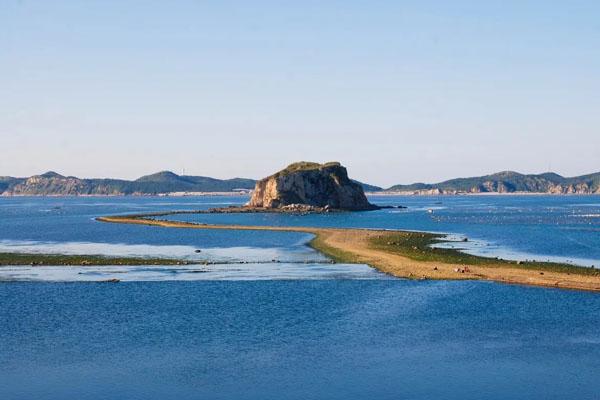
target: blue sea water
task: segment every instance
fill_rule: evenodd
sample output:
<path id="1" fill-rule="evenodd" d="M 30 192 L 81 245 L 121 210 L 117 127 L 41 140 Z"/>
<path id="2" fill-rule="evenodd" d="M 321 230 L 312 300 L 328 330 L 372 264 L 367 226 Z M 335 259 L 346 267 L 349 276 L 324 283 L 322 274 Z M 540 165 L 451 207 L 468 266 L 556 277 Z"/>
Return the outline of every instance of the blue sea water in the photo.
<path id="1" fill-rule="evenodd" d="M 99 215 L 213 207 L 245 202 L 241 197 L 164 198 L 114 198 L 0 198 L 0 251 L 26 251 L 115 255 L 168 256 L 211 261 L 210 265 L 138 267 L 0 267 L 0 363 L 0 399 L 288 399 L 598 399 L 600 395 L 600 298 L 596 293 L 505 285 L 487 282 L 409 281 L 391 278 L 363 265 L 335 265 L 305 245 L 311 235 L 289 232 L 207 231 L 100 223 L 93 219 Z M 359 213 L 295 216 L 274 214 L 210 215 L 181 215 L 168 217 L 203 222 L 361 227 L 434 231 L 469 237 L 467 252 L 503 257 L 568 260 L 585 265 L 600 265 L 600 196 L 522 196 L 372 197 L 375 203 L 404 205 L 409 208 Z M 92 282 L 116 276 L 123 282 L 115 284 Z"/>
<path id="2" fill-rule="evenodd" d="M 407 209 L 387 209 L 369 212 L 318 214 L 300 216 L 277 214 L 194 214 L 170 215 L 163 218 L 188 221 L 231 224 L 354 227 L 415 230 L 445 233 L 461 238 L 466 236 L 470 241 L 451 244 L 477 254 L 515 259 L 527 259 L 565 261 L 588 266 L 600 266 L 600 196 L 374 196 L 370 200 L 379 205 L 405 205 Z M 304 245 L 310 236 L 305 234 L 289 232 L 196 231 L 100 223 L 93 219 L 100 215 L 139 213 L 163 210 L 199 209 L 243 204 L 247 199 L 243 197 L 185 197 L 181 198 L 139 197 L 79 198 L 0 198 L 0 251 L 17 250 L 32 251 L 34 246 L 41 251 L 100 253 L 140 255 L 163 255 L 199 257 L 189 253 L 189 247 L 200 246 L 205 249 L 217 249 L 214 257 L 220 260 L 236 259 L 234 251 L 221 249 L 241 249 L 244 259 L 255 260 L 271 259 L 269 254 L 261 258 L 256 250 L 276 249 L 281 256 L 293 250 L 304 253 L 294 260 L 318 259 L 319 255 L 307 250 Z M 248 252 L 254 249 L 256 254 L 252 257 Z"/>
<path id="3" fill-rule="evenodd" d="M 600 388 L 600 296 L 593 293 L 514 286 L 485 282 L 419 282 L 398 280 L 335 280 L 162 282 L 96 283 L 13 283 L 0 285 L 0 396 L 3 400 L 42 399 L 277 399 L 545 399 L 598 399 Z"/>

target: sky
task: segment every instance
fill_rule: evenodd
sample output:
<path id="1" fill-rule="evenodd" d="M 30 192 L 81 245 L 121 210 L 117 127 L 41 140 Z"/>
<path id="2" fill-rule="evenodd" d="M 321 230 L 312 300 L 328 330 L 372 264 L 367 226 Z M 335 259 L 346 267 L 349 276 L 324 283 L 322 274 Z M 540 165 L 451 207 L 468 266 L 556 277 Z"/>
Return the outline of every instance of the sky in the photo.
<path id="1" fill-rule="evenodd" d="M 0 0 L 0 175 L 27 176 L 52 170 L 73 176 L 131 178 L 162 170 L 217 177 L 263 177 L 294 161 L 341 161 L 353 178 L 383 186 L 415 182 L 435 182 L 459 176 L 475 176 L 509 169 L 531 174 L 552 170 L 568 177 L 600 170 L 600 1 L 376 1 L 59 1 Z"/>

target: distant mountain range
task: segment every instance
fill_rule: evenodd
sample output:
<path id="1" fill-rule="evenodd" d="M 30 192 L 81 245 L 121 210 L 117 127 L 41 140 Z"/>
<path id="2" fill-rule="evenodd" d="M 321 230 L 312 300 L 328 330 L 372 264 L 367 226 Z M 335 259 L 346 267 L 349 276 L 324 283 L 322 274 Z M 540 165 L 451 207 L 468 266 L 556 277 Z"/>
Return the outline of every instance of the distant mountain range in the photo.
<path id="1" fill-rule="evenodd" d="M 199 192 L 218 192 L 249 191 L 254 188 L 256 181 L 252 179 L 236 178 L 224 180 L 201 176 L 178 175 L 169 171 L 163 171 L 151 175 L 147 175 L 132 181 L 117 179 L 84 179 L 71 176 L 64 176 L 54 172 L 50 172 L 25 178 L 7 177 L 0 177 L 0 194 L 5 196 L 16 195 L 151 195 L 184 192 L 190 193 Z M 554 173 L 547 173 L 535 175 L 527 175 L 509 171 L 489 175 L 467 178 L 459 178 L 433 184 L 417 183 L 406 185 L 395 185 L 386 189 L 357 181 L 366 192 L 383 193 L 396 193 L 420 195 L 478 193 L 537 193 L 560 194 L 600 194 L 600 173 L 567 178 Z"/>
<path id="2" fill-rule="evenodd" d="M 458 178 L 434 184 L 416 183 L 408 185 L 396 185 L 386 189 L 386 192 L 398 192 L 412 194 L 451 194 L 474 193 L 536 193 L 559 194 L 585 194 L 600 193 L 600 173 L 567 178 L 554 173 L 532 174 L 527 175 L 511 171 L 505 171 L 490 175 L 467 178 Z"/>
<path id="3" fill-rule="evenodd" d="M 254 188 L 256 181 L 252 179 L 236 178 L 224 180 L 201 176 L 178 175 L 169 171 L 164 171 L 144 176 L 132 181 L 117 179 L 89 179 L 66 176 L 52 171 L 26 178 L 0 177 L 0 194 L 5 196 L 16 195 L 24 196 L 29 195 L 35 196 L 40 195 L 74 195 L 151 195 L 173 193 L 219 192 L 231 192 L 235 191 L 246 192 Z M 364 184 L 365 190 L 370 191 L 380 191 L 380 187 Z"/>
<path id="4" fill-rule="evenodd" d="M 207 177 L 178 175 L 168 171 L 164 171 L 155 174 L 144 176 L 133 181 L 117 179 L 83 179 L 71 176 L 64 176 L 54 172 L 49 172 L 27 178 L 0 177 L 0 194 L 5 195 L 146 195 L 179 192 L 228 192 L 236 190 L 249 190 L 254 187 L 255 181 L 251 179 L 238 178 L 223 180 Z"/>

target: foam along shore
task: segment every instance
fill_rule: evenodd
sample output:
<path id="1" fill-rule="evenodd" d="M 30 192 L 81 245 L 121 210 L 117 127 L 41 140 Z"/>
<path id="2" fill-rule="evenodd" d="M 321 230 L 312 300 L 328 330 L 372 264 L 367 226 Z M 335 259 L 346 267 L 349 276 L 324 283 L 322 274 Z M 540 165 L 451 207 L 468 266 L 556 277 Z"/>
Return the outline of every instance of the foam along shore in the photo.
<path id="1" fill-rule="evenodd" d="M 559 263 L 541 262 L 519 262 L 494 259 L 466 254 L 454 249 L 431 248 L 431 244 L 441 241 L 442 235 L 414 232 L 363 229 L 230 225 L 217 225 L 153 219 L 152 217 L 181 213 L 174 212 L 120 216 L 109 216 L 96 218 L 100 222 L 134 224 L 173 228 L 202 229 L 287 231 L 309 233 L 315 236 L 309 245 L 338 262 L 367 264 L 381 271 L 397 277 L 415 279 L 460 280 L 464 279 L 493 281 L 507 283 L 595 291 L 600 291 L 600 270 Z"/>

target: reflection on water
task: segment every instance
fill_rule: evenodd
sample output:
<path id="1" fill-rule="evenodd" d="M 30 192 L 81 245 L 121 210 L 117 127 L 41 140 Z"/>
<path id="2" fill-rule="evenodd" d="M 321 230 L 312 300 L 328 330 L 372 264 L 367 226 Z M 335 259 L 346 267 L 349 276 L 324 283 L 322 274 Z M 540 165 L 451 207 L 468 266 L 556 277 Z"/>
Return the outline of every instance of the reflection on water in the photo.
<path id="1" fill-rule="evenodd" d="M 281 262 L 322 262 L 328 260 L 325 256 L 304 245 L 287 247 L 264 247 L 260 248 L 239 246 L 235 247 L 211 248 L 204 248 L 181 245 L 156 245 L 112 243 L 72 242 L 57 242 L 15 241 L 0 241 L 0 252 L 36 253 L 41 254 L 92 255 L 98 255 L 116 257 L 138 257 L 161 258 L 172 258 L 196 261 L 227 262 L 245 261 L 252 262 L 266 262 L 275 260 Z"/>
<path id="2" fill-rule="evenodd" d="M 366 265 L 358 264 L 306 263 L 299 262 L 293 263 L 280 263 L 276 262 L 262 263 L 239 262 L 234 264 L 210 264 L 170 266 L 38 266 L 14 266 L 0 267 L 0 281 L 45 281 L 49 282 L 104 281 L 115 279 L 122 281 L 187 281 L 210 280 L 299 280 L 332 279 L 388 279 L 390 277 Z"/>

